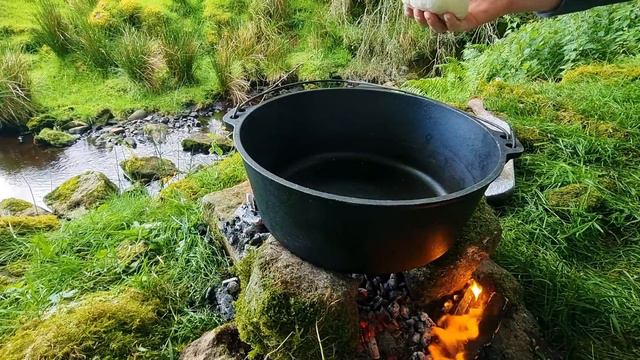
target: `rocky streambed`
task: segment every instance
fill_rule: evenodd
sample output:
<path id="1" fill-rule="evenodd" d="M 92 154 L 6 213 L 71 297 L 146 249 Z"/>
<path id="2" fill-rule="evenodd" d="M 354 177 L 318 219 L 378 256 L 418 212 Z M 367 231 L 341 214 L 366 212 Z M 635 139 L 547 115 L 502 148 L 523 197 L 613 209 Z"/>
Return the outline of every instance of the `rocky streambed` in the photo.
<path id="1" fill-rule="evenodd" d="M 222 116 L 222 106 L 216 105 L 202 109 L 188 109 L 174 115 L 165 115 L 138 110 L 126 119 L 117 119 L 107 114 L 104 123 L 93 127 L 81 124 L 65 131 L 76 138 L 70 146 L 60 148 L 47 146 L 35 140 L 33 135 L 12 135 L 0 134 L 0 199 L 13 198 L 23 199 L 45 207 L 43 197 L 72 176 L 88 171 L 97 171 L 103 173 L 121 189 L 127 188 L 132 183 L 120 166 L 121 161 L 134 157 L 154 156 L 171 161 L 175 166 L 179 174 L 186 173 L 201 165 L 211 163 L 219 158 L 219 154 L 230 149 L 229 139 L 220 120 Z M 150 191 L 157 191 L 161 185 L 158 181 L 149 183 Z M 211 152 L 207 142 L 217 141 L 221 146 L 214 146 Z"/>

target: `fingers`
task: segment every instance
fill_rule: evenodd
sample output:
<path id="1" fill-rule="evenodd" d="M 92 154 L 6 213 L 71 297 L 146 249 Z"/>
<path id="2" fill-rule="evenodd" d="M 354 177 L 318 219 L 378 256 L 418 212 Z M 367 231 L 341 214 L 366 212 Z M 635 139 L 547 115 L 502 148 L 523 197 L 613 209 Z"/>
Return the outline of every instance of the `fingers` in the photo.
<path id="1" fill-rule="evenodd" d="M 461 32 L 468 31 L 469 29 L 466 22 L 460 20 L 454 15 L 450 13 L 445 13 L 443 16 L 444 21 L 447 29 L 452 32 Z"/>
<path id="2" fill-rule="evenodd" d="M 405 16 L 409 17 L 413 17 L 413 10 L 410 6 L 406 5 L 405 4 L 404 11 Z"/>
<path id="3" fill-rule="evenodd" d="M 427 20 L 425 18 L 426 13 L 418 9 L 413 9 L 413 16 L 416 21 L 422 25 L 425 26 L 429 25 Z"/>
<path id="4" fill-rule="evenodd" d="M 413 8 L 407 5 L 404 9 L 405 16 L 413 18 L 420 24 L 423 26 L 429 26 L 434 31 L 438 33 L 443 33 L 448 31 L 453 32 L 464 32 L 470 30 L 470 26 L 466 21 L 458 19 L 455 15 L 449 13 L 439 16 L 433 13 Z"/>
<path id="5" fill-rule="evenodd" d="M 425 18 L 428 25 L 432 30 L 438 33 L 443 33 L 447 31 L 447 26 L 436 14 L 429 12 L 424 12 L 424 18 Z"/>

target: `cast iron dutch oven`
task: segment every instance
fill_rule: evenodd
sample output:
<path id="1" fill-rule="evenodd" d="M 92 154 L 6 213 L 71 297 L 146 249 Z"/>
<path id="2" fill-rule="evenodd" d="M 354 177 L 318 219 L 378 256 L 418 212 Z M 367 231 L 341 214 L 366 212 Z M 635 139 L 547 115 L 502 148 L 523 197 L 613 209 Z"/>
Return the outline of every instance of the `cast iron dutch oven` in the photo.
<path id="1" fill-rule="evenodd" d="M 311 82 L 335 86 L 276 95 L 258 105 L 247 108 L 242 104 L 225 115 L 225 122 L 233 126 L 236 147 L 243 159 L 259 210 L 268 229 L 283 246 L 306 261 L 331 270 L 367 274 L 399 272 L 424 265 L 441 256 L 452 246 L 491 182 L 498 177 L 506 161 L 523 153 L 522 145 L 509 133 L 489 129 L 479 119 L 434 100 L 397 90 L 359 82 L 329 80 Z M 281 91 L 281 87 L 259 95 Z M 301 87 L 306 82 L 287 85 Z M 348 86 L 336 87 L 337 83 Z"/>

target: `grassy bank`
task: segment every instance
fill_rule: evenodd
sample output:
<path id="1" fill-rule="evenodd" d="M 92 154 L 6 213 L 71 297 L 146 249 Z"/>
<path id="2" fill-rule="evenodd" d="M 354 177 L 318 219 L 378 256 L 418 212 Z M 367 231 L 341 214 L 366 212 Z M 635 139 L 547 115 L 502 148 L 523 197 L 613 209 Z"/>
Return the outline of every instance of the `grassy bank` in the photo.
<path id="1" fill-rule="evenodd" d="M 568 357 L 586 359 L 634 359 L 640 357 L 640 326 L 637 315 L 640 310 L 640 191 L 640 61 L 638 45 L 640 38 L 640 11 L 636 3 L 528 25 L 482 52 L 472 54 L 466 62 L 448 64 L 444 77 L 408 82 L 408 88 L 464 108 L 468 99 L 475 96 L 483 98 L 488 109 L 501 115 L 513 125 L 527 151 L 517 165 L 518 186 L 514 197 L 500 210 L 505 235 L 497 254 L 498 262 L 516 274 L 524 286 L 527 304 L 539 319 L 549 342 Z"/>
<path id="2" fill-rule="evenodd" d="M 11 107 L 20 111 L 12 122 L 26 122 L 30 116 L 46 112 L 63 122 L 71 118 L 89 121 L 102 109 L 109 108 L 119 117 L 139 108 L 169 112 L 180 111 L 185 104 L 210 102 L 221 96 L 234 101 L 242 100 L 252 84 L 265 84 L 283 80 L 328 78 L 335 75 L 381 82 L 404 79 L 428 73 L 448 56 L 458 55 L 464 44 L 492 42 L 498 34 L 496 26 L 486 26 L 472 34 L 435 36 L 403 17 L 401 8 L 392 0 L 378 2 L 302 0 L 273 1 L 269 0 L 167 0 L 163 1 L 129 0 L 82 0 L 70 2 L 61 0 L 0 0 L 0 48 L 24 58 L 30 83 L 24 85 L 31 106 L 27 111 L 16 105 Z M 0 79 L 9 79 L 3 72 Z M 7 126 L 10 121 L 0 119 Z"/>
<path id="3" fill-rule="evenodd" d="M 217 285 L 226 272 L 228 264 L 220 248 L 207 237 L 196 198 L 188 199 L 188 193 L 175 190 L 159 199 L 152 198 L 143 191 L 133 191 L 114 198 L 84 217 L 64 223 L 59 231 L 34 235 L 0 232 L 0 359 L 22 359 L 28 353 L 41 358 L 57 358 L 61 356 L 104 356 L 106 351 L 115 358 L 175 358 L 184 345 L 219 323 L 219 318 L 205 298 L 206 289 Z M 237 155 L 185 179 L 204 193 L 235 184 L 245 178 Z"/>

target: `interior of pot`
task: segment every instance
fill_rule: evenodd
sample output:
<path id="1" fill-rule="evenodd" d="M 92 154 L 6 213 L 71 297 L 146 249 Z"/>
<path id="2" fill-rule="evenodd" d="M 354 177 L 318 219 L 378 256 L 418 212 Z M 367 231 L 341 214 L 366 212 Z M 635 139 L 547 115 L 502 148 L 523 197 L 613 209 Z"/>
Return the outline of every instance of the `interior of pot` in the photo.
<path id="1" fill-rule="evenodd" d="M 440 104 L 423 98 L 377 89 L 334 88 L 294 93 L 264 103 L 247 115 L 241 126 L 237 142 L 245 153 L 260 166 L 279 177 L 312 189 L 332 194 L 372 200 L 408 200 L 430 198 L 456 192 L 475 185 L 494 173 L 502 160 L 497 142 L 485 128 L 465 115 Z"/>

